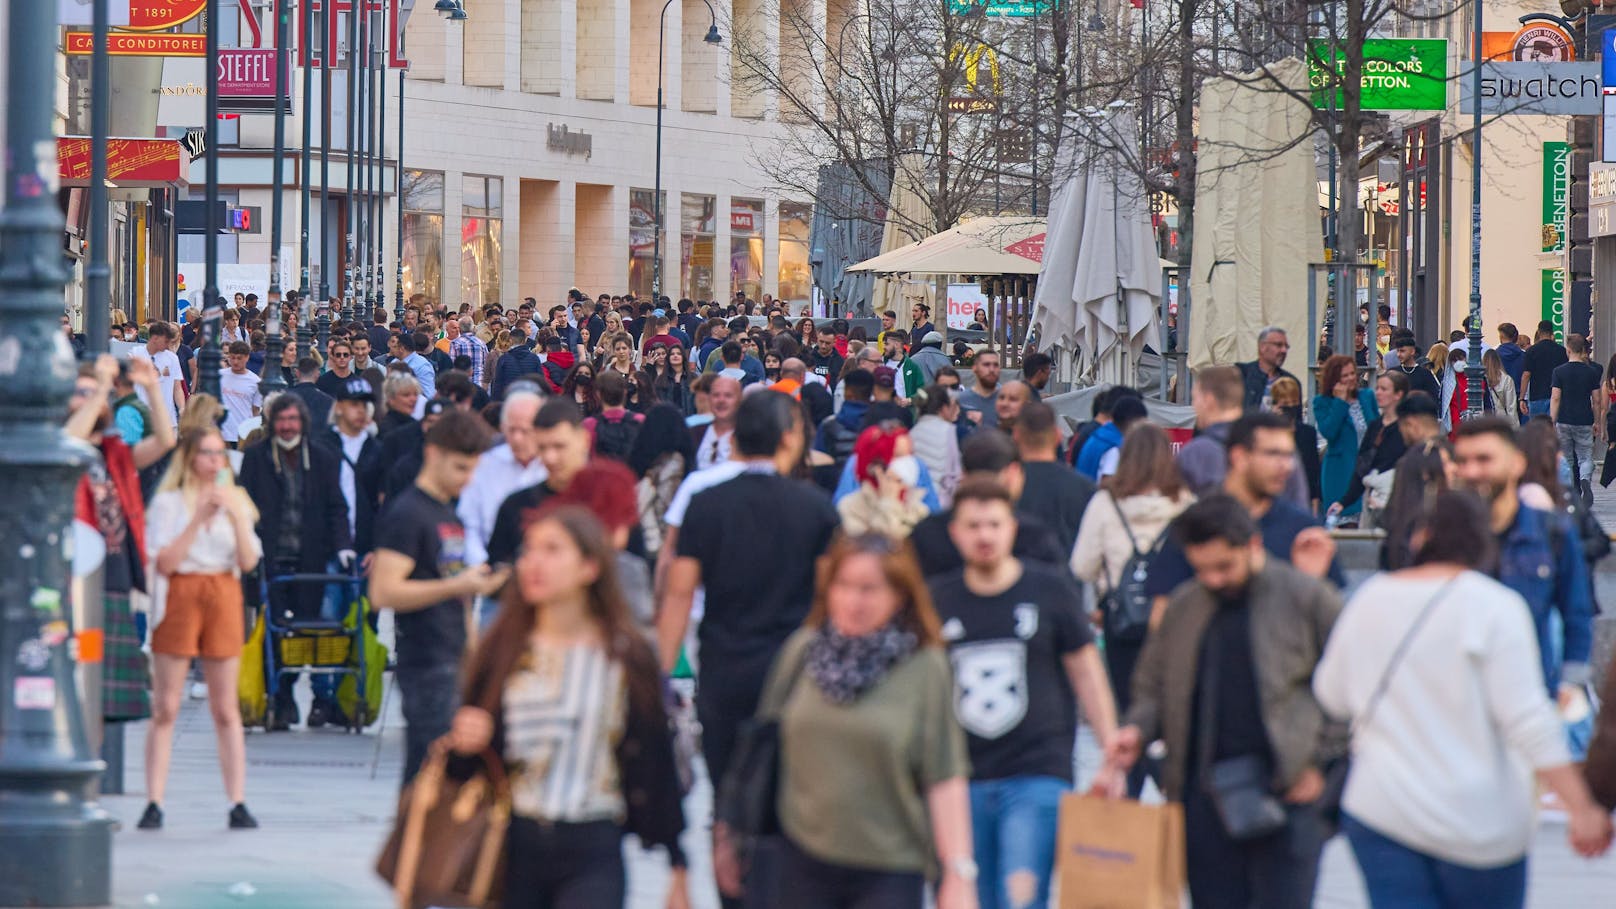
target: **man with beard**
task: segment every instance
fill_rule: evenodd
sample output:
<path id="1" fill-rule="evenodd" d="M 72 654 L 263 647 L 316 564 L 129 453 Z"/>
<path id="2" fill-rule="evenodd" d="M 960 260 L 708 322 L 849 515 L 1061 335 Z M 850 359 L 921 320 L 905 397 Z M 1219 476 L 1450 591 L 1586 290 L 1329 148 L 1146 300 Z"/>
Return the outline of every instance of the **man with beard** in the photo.
<path id="1" fill-rule="evenodd" d="M 1255 522 L 1262 544 L 1275 561 L 1286 562 L 1309 576 L 1328 580 L 1338 589 L 1345 586 L 1345 577 L 1335 558 L 1336 547 L 1330 535 L 1311 514 L 1292 504 L 1282 496 L 1297 459 L 1294 430 L 1288 418 L 1276 413 L 1258 412 L 1239 418 L 1228 429 L 1228 467 L 1220 490 L 1246 508 L 1248 517 Z M 1174 589 L 1194 576 L 1194 570 L 1176 536 L 1170 536 L 1152 563 L 1145 590 L 1155 600 L 1155 614 L 1159 617 Z"/>
<path id="2" fill-rule="evenodd" d="M 1487 417 L 1461 422 L 1454 447 L 1454 460 L 1459 482 L 1489 502 L 1493 528 L 1500 545 L 1495 578 L 1525 598 L 1536 628 L 1548 692 L 1564 704 L 1590 676 L 1588 664 L 1591 651 L 1593 610 L 1591 582 L 1576 529 L 1566 513 L 1541 511 L 1521 505 L 1518 488 L 1526 467 L 1526 457 L 1519 447 L 1514 428 L 1505 418 Z M 1552 640 L 1551 614 L 1560 616 L 1560 640 Z"/>
<path id="3" fill-rule="evenodd" d="M 1189 507 L 1172 525 L 1173 538 L 1193 568 L 1194 581 L 1174 591 L 1170 605 L 1147 638 L 1134 676 L 1131 708 L 1107 751 L 1107 761 L 1119 772 L 1134 765 L 1146 744 L 1161 738 L 1167 746 L 1160 779 L 1167 799 L 1183 803 L 1188 882 L 1194 906 L 1279 908 L 1311 906 L 1321 850 L 1329 832 L 1316 804 L 1326 788 L 1322 769 L 1345 753 L 1347 729 L 1324 715 L 1311 691 L 1311 679 L 1342 605 L 1334 589 L 1271 556 L 1246 505 L 1231 496 L 1214 494 Z M 1245 782 L 1240 789 L 1282 807 L 1282 817 L 1261 830 L 1229 828 L 1214 799 L 1214 789 L 1235 778 Z"/>
<path id="4" fill-rule="evenodd" d="M 355 563 L 348 507 L 341 490 L 339 459 L 329 448 L 310 444 L 311 422 L 306 406 L 295 395 L 283 394 L 272 400 L 264 415 L 270 438 L 245 450 L 240 481 L 258 510 L 257 530 L 264 552 L 261 570 L 271 578 L 282 575 L 326 572 L 334 562 L 345 571 Z M 310 584 L 272 588 L 269 604 L 279 623 L 320 620 L 324 589 Z M 281 731 L 298 722 L 299 711 L 291 695 L 296 676 L 288 673 L 277 681 L 270 730 Z M 317 698 L 309 714 L 309 726 L 322 726 L 331 713 L 325 698 Z"/>
<path id="5" fill-rule="evenodd" d="M 145 506 L 137 472 L 158 462 L 175 444 L 175 432 L 165 419 L 151 420 L 147 437 L 130 446 L 114 431 L 110 399 L 113 381 L 119 372 L 119 362 L 109 354 L 101 354 L 93 365 L 81 365 L 70 402 L 65 433 L 89 444 L 100 456 L 91 459 L 85 476 L 80 478 L 75 495 L 75 517 L 79 522 L 98 529 L 106 548 L 103 570 L 105 652 L 102 688 L 102 716 L 107 721 L 137 720 L 150 716 L 149 671 L 130 601 L 133 591 L 146 591 Z M 154 400 L 160 400 L 160 379 L 150 361 L 132 359 L 128 366 L 128 376 Z"/>

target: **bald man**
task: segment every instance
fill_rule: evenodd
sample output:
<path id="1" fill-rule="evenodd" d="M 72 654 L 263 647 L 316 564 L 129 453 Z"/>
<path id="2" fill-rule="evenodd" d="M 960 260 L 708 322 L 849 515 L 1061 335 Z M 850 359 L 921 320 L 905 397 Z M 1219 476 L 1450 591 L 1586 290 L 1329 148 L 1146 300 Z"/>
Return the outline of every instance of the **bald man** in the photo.
<path id="1" fill-rule="evenodd" d="M 713 418 L 712 422 L 696 429 L 696 469 L 703 469 L 729 460 L 736 413 L 742 394 L 741 382 L 733 378 L 720 375 L 715 378 L 708 393 L 709 404 Z"/>
<path id="2" fill-rule="evenodd" d="M 766 387 L 771 390 L 789 394 L 800 400 L 802 386 L 806 380 L 807 370 L 805 362 L 797 358 L 787 358 L 782 362 L 779 380 Z"/>
<path id="3" fill-rule="evenodd" d="M 544 400 L 539 394 L 529 391 L 517 391 L 507 395 L 501 406 L 500 427 L 504 442 L 483 455 L 459 500 L 457 512 L 465 529 L 466 560 L 469 565 L 487 561 L 486 546 L 491 536 L 500 505 L 511 492 L 536 485 L 547 478 L 546 469 L 538 457 L 538 444 L 535 420 Z"/>
<path id="4" fill-rule="evenodd" d="M 1032 391 L 1029 385 L 1022 381 L 1011 381 L 1001 384 L 994 404 L 998 428 L 1008 433 L 1014 432 L 1015 423 L 1023 408 L 1032 398 Z"/>

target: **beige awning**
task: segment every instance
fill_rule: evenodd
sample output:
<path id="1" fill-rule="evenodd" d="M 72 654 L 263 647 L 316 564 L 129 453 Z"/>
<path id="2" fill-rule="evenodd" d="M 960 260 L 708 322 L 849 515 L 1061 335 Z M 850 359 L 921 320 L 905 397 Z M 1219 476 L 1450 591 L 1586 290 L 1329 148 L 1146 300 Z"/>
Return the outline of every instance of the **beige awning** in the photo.
<path id="1" fill-rule="evenodd" d="M 1046 219 L 1024 216 L 976 217 L 951 229 L 849 267 L 847 271 L 883 274 L 942 275 L 1037 275 L 1041 270 Z"/>

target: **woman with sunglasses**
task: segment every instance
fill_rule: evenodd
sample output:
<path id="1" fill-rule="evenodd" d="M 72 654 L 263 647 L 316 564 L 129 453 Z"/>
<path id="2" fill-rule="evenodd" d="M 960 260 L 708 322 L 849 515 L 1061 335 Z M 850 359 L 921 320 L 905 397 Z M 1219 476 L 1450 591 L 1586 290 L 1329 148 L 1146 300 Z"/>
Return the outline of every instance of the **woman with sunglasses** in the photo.
<path id="1" fill-rule="evenodd" d="M 782 909 L 920 909 L 928 880 L 936 882 L 937 909 L 976 909 L 977 899 L 967 780 L 969 771 L 966 740 L 953 711 L 954 682 L 930 595 L 909 547 L 877 535 L 839 539 L 822 560 L 815 603 L 803 628 L 787 641 L 774 665 L 760 703 L 759 716 L 778 718 L 780 739 L 778 811 L 785 841 L 774 904 Z M 721 890 L 738 893 L 741 878 L 728 835 L 720 830 L 715 865 Z"/>

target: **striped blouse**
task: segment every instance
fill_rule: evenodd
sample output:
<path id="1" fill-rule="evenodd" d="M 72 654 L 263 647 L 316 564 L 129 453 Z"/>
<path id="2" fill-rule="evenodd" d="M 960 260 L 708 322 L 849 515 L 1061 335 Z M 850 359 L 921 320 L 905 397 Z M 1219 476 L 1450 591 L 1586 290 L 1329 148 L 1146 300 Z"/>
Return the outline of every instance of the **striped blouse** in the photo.
<path id="1" fill-rule="evenodd" d="M 580 644 L 564 647 L 536 644 L 509 680 L 504 691 L 505 755 L 513 771 L 511 781 L 514 813 L 534 820 L 575 823 L 622 819 L 625 811 L 615 754 L 626 721 L 627 697 L 623 668 L 596 645 Z"/>

